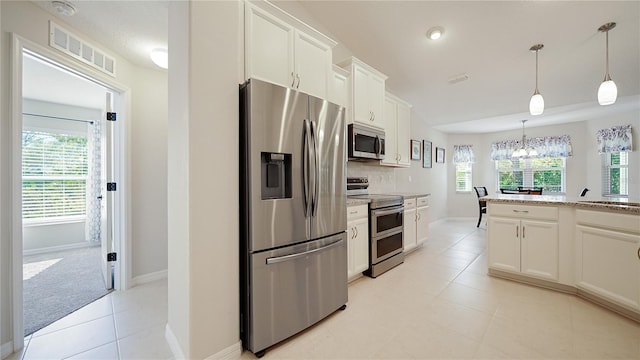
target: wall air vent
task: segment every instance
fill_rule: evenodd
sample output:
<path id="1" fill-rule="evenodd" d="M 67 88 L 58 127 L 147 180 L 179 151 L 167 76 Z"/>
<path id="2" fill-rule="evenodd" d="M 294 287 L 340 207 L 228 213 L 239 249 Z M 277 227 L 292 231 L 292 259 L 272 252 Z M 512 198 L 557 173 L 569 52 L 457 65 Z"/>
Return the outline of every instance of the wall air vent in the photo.
<path id="1" fill-rule="evenodd" d="M 74 58 L 90 66 L 114 77 L 116 64 L 115 59 L 104 51 L 89 43 L 80 39 L 79 37 L 52 21 L 49 21 L 49 45 Z"/>
<path id="2" fill-rule="evenodd" d="M 455 84 L 460 82 L 465 81 L 469 79 L 469 75 L 465 73 L 463 73 L 454 76 L 448 79 L 448 83 L 451 84 Z"/>

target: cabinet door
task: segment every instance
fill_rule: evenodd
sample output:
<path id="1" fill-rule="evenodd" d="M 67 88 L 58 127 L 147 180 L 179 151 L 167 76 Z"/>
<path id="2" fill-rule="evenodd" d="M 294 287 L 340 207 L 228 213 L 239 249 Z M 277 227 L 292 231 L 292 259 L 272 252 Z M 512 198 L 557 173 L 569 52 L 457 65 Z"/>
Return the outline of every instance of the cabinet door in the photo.
<path id="1" fill-rule="evenodd" d="M 396 134 L 397 114 L 397 102 L 390 98 L 385 98 L 384 105 L 384 110 L 385 150 L 386 148 L 385 158 L 381 162 L 382 165 L 389 165 L 396 166 L 398 157 L 397 148 Z"/>
<path id="2" fill-rule="evenodd" d="M 328 95 L 328 84 L 331 77 L 331 48 L 325 44 L 300 31 L 295 31 L 295 67 L 296 87 L 297 89 L 314 96 L 326 99 Z"/>
<path id="3" fill-rule="evenodd" d="M 407 251 L 412 249 L 417 246 L 417 210 L 414 208 L 410 209 L 405 209 L 404 214 L 404 225 L 403 229 L 404 233 L 404 250 Z"/>
<path id="4" fill-rule="evenodd" d="M 371 124 L 376 127 L 383 128 L 385 124 L 384 123 L 384 113 L 385 91 L 385 81 L 384 79 L 373 74 L 369 74 L 368 89 L 369 106 L 373 114 Z"/>
<path id="5" fill-rule="evenodd" d="M 631 234 L 577 225 L 576 230 L 576 247 L 577 251 L 576 264 L 576 281 L 579 288 L 596 294 L 616 303 L 640 311 L 640 236 Z"/>
<path id="6" fill-rule="evenodd" d="M 410 164 L 410 108 L 404 104 L 398 102 L 397 111 L 397 127 L 396 125 L 397 132 L 396 136 L 397 140 L 398 164 L 400 165 L 409 166 Z"/>
<path id="7" fill-rule="evenodd" d="M 332 80 L 330 89 L 329 100 L 334 103 L 347 108 L 348 96 L 348 88 L 347 77 L 337 72 L 332 71 Z"/>
<path id="8" fill-rule="evenodd" d="M 421 245 L 426 241 L 428 237 L 428 233 L 429 223 L 428 218 L 429 206 L 424 206 L 426 207 L 421 207 L 417 208 L 417 245 Z"/>
<path id="9" fill-rule="evenodd" d="M 364 218 L 353 222 L 356 230 L 356 235 L 354 239 L 354 259 L 353 257 L 354 265 L 354 274 L 358 274 L 368 269 L 369 265 L 369 239 L 368 222 L 368 218 Z"/>
<path id="10" fill-rule="evenodd" d="M 489 267 L 499 270 L 514 272 L 520 272 L 520 240 L 519 236 L 520 226 L 520 220 L 514 219 L 495 217 L 489 217 L 487 234 L 488 244 L 488 259 Z"/>
<path id="11" fill-rule="evenodd" d="M 368 84 L 369 72 L 362 68 L 356 65 L 352 65 L 352 90 L 353 94 L 352 96 L 353 117 L 353 121 L 372 126 L 372 114 L 369 102 L 369 93 Z"/>
<path id="12" fill-rule="evenodd" d="M 558 224 L 553 222 L 526 220 L 522 220 L 521 225 L 521 271 L 522 273 L 547 280 L 558 281 L 558 253 L 559 249 L 558 236 Z"/>
<path id="13" fill-rule="evenodd" d="M 287 24 L 253 6 L 247 5 L 247 27 L 245 43 L 245 55 L 247 78 L 255 78 L 284 86 L 291 87 L 294 79 L 292 74 L 294 70 L 294 28 Z"/>

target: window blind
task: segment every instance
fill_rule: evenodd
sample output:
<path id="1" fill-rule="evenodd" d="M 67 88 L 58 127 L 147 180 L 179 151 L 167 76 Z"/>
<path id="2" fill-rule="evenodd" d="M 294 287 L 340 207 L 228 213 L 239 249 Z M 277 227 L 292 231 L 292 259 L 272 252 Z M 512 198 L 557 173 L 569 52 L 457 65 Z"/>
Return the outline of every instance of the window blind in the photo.
<path id="1" fill-rule="evenodd" d="M 87 136 L 63 134 L 31 130 L 24 130 L 22 134 L 22 147 L 23 151 L 22 160 L 22 191 L 23 219 L 41 220 L 52 220 L 52 218 L 82 216 L 86 215 L 86 186 L 88 166 L 87 153 Z"/>
<path id="2" fill-rule="evenodd" d="M 602 196 L 617 196 L 624 197 L 628 196 L 628 152 L 624 151 L 619 152 L 601 153 L 602 165 Z"/>
<path id="3" fill-rule="evenodd" d="M 456 163 L 456 191 L 461 192 L 470 192 L 472 185 L 472 164 L 467 162 L 463 163 Z"/>

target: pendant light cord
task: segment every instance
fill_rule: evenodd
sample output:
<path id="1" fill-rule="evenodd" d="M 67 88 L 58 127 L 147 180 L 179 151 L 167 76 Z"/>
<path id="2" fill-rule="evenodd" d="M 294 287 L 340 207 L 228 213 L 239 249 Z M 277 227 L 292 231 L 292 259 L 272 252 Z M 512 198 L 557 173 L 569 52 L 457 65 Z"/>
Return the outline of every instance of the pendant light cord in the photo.
<path id="1" fill-rule="evenodd" d="M 611 79 L 610 75 L 609 74 L 609 67 L 608 48 L 608 31 L 609 31 L 608 29 L 605 33 L 606 37 L 606 72 L 604 81 L 610 81 Z"/>
<path id="2" fill-rule="evenodd" d="M 538 88 L 538 54 L 539 50 L 536 50 L 536 73 L 535 86 L 535 90 L 534 94 L 538 94 L 539 93 Z M 523 132 L 524 130 L 524 122 L 523 124 Z"/>

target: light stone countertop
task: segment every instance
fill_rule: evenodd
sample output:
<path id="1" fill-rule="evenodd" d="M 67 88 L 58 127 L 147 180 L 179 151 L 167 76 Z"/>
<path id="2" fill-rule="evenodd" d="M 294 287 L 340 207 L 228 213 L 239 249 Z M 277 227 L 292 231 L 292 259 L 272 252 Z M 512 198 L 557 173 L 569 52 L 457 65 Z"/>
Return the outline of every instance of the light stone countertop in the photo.
<path id="1" fill-rule="evenodd" d="M 595 199 L 585 198 L 569 197 L 558 195 L 525 195 L 503 194 L 497 194 L 481 198 L 492 203 L 522 204 L 527 205 L 538 205 L 567 206 L 589 210 L 617 212 L 634 215 L 640 215 L 640 202 L 627 201 L 627 199 L 613 198 L 601 198 Z"/>
<path id="2" fill-rule="evenodd" d="M 347 206 L 354 206 L 363 205 L 367 205 L 370 203 L 370 199 L 352 198 L 348 196 L 347 197 Z"/>
<path id="3" fill-rule="evenodd" d="M 410 199 L 414 198 L 427 197 L 431 195 L 430 193 L 422 193 L 404 192 L 395 192 L 390 194 L 394 195 L 398 195 L 403 196 L 404 200 Z"/>

